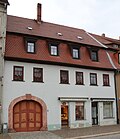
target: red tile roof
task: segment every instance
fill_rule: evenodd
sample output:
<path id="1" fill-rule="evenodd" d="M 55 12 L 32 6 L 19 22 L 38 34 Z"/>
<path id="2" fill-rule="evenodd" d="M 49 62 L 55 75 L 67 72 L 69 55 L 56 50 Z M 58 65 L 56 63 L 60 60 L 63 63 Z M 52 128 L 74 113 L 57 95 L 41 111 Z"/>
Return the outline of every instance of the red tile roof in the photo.
<path id="1" fill-rule="evenodd" d="M 90 33 L 90 34 L 100 41 L 102 43 L 106 45 L 112 44 L 116 44 L 120 45 L 120 40 L 107 37 L 94 34 Z"/>
<path id="2" fill-rule="evenodd" d="M 7 31 L 10 32 L 20 33 L 25 34 L 39 36 L 50 38 L 52 38 L 60 40 L 70 41 L 72 42 L 95 46 L 102 47 L 101 45 L 94 40 L 88 35 L 87 35 L 86 31 L 82 30 L 83 29 L 78 29 L 61 25 L 53 24 L 54 23 L 41 22 L 41 24 L 37 23 L 36 20 L 29 19 L 23 18 L 12 16 L 8 16 Z M 56 33 L 62 33 L 62 36 L 60 36 Z M 77 36 L 83 37 L 81 38 L 83 39 L 78 39 Z M 33 28 L 30 30 L 27 28 L 29 27 Z"/>
<path id="3" fill-rule="evenodd" d="M 69 46 L 65 43 L 61 43 L 59 46 L 59 56 L 52 56 L 50 55 L 48 50 L 48 46 L 45 40 L 37 40 L 36 49 L 36 54 L 30 54 L 26 52 L 24 44 L 24 39 L 22 35 L 17 35 L 7 34 L 6 44 L 6 48 L 5 57 L 13 58 L 17 58 L 22 59 L 20 58 L 26 59 L 40 61 L 56 62 L 76 65 L 81 66 L 93 67 L 109 69 L 113 69 L 113 68 L 109 60 L 105 50 L 104 49 L 100 49 L 98 52 L 99 62 L 95 62 L 91 61 L 87 47 L 81 45 L 80 52 L 80 58 L 79 60 L 75 59 L 73 59 L 71 55 Z"/>
<path id="4" fill-rule="evenodd" d="M 110 61 L 107 54 L 106 53 L 105 46 L 104 49 L 99 49 L 98 53 L 99 61 L 100 62 L 94 62 L 90 59 L 89 52 L 87 48 L 87 46 L 93 46 L 98 48 L 103 48 L 103 46 L 95 40 L 83 30 L 55 24 L 45 22 L 37 23 L 36 20 L 29 19 L 18 17 L 12 16 L 8 16 L 7 25 L 6 47 L 5 56 L 6 58 L 23 59 L 41 61 L 48 62 L 69 64 L 79 66 L 86 66 L 90 68 L 92 67 L 99 68 L 110 69 L 114 69 L 114 68 L 110 62 Z M 37 41 L 36 53 L 35 54 L 31 54 L 27 53 L 25 49 L 24 38 L 25 35 L 31 36 L 35 36 L 39 38 Z M 47 38 L 56 40 L 60 40 L 59 53 L 61 54 L 58 56 L 51 56 L 49 53 L 48 49 L 48 45 L 45 40 L 41 38 Z M 81 46 L 80 51 L 80 59 L 78 60 L 72 58 L 70 51 L 70 49 L 67 42 L 77 43 Z M 105 39 L 105 43 L 109 43 L 109 41 Z M 113 56 L 113 52 L 110 52 L 111 57 Z M 60 35 L 56 34 L 58 33 L 62 33 Z M 80 39 L 76 37 L 79 35 Z"/>

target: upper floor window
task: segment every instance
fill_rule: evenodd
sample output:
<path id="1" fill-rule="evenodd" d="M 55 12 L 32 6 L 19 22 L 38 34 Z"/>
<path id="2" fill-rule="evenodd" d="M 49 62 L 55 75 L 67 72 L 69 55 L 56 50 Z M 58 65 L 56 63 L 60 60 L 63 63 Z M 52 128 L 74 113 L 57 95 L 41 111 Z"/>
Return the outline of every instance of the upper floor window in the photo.
<path id="1" fill-rule="evenodd" d="M 90 85 L 97 85 L 97 74 L 95 73 L 90 73 Z"/>
<path id="2" fill-rule="evenodd" d="M 75 116 L 76 120 L 84 120 L 84 102 L 76 102 L 75 109 Z"/>
<path id="3" fill-rule="evenodd" d="M 27 53 L 35 53 L 36 51 L 36 43 L 37 39 L 35 38 L 33 38 L 25 37 L 25 44 Z"/>
<path id="4" fill-rule="evenodd" d="M 33 82 L 43 82 L 43 69 L 41 68 L 33 68 Z"/>
<path id="5" fill-rule="evenodd" d="M 59 51 L 58 46 L 59 46 L 59 42 L 54 42 L 48 41 L 48 46 L 50 55 L 54 56 L 58 56 L 59 55 Z"/>
<path id="6" fill-rule="evenodd" d="M 83 77 L 83 72 L 76 72 L 76 84 L 79 85 L 83 85 L 84 84 Z"/>
<path id="7" fill-rule="evenodd" d="M 27 45 L 27 52 L 30 53 L 35 53 L 35 42 L 29 42 L 28 40 Z"/>
<path id="8" fill-rule="evenodd" d="M 103 86 L 109 86 L 110 85 L 109 82 L 109 74 L 103 74 Z"/>
<path id="9" fill-rule="evenodd" d="M 91 50 L 91 60 L 94 61 L 98 61 L 98 51 L 94 50 Z"/>
<path id="10" fill-rule="evenodd" d="M 69 84 L 69 78 L 68 71 L 64 70 L 60 70 L 60 83 L 65 84 Z"/>
<path id="11" fill-rule="evenodd" d="M 73 55 L 73 58 L 78 59 L 79 59 L 79 49 L 75 48 L 74 47 L 72 51 Z"/>
<path id="12" fill-rule="evenodd" d="M 13 69 L 14 67 L 13 72 L 13 80 L 16 81 L 23 81 L 24 73 L 24 67 L 20 66 L 14 66 Z"/>
<path id="13" fill-rule="evenodd" d="M 57 56 L 58 54 L 58 46 L 52 45 L 50 47 L 50 51 L 51 55 Z"/>

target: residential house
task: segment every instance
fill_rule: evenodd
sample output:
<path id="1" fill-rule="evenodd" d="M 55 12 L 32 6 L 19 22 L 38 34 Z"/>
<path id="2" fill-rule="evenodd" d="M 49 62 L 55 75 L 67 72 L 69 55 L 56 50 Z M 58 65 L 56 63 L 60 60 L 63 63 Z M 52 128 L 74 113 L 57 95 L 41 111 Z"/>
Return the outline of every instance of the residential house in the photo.
<path id="1" fill-rule="evenodd" d="M 94 34 L 91 34 L 91 35 L 103 44 L 108 47 L 111 48 L 112 51 L 109 54 L 111 57 L 114 65 L 116 69 L 115 76 L 116 92 L 117 92 L 116 95 L 117 103 L 117 107 L 118 123 L 120 123 L 120 41 L 119 39 L 115 39 L 111 38 L 105 36 L 105 34 L 102 34 L 102 36 Z"/>
<path id="2" fill-rule="evenodd" d="M 61 129 L 63 127 L 77 128 L 84 127 L 89 127 L 93 125 L 108 125 L 117 123 L 116 108 L 116 100 L 115 83 L 114 74 L 116 69 L 111 60 L 110 54 L 114 52 L 109 48 L 105 47 L 90 34 L 83 30 L 56 24 L 45 22 L 41 20 L 41 4 L 37 4 L 37 20 L 36 20 L 13 16 L 7 16 L 7 24 L 6 41 L 4 61 L 4 71 L 2 113 L 2 123 L 8 123 L 8 127 L 10 131 L 16 131 L 20 132 L 24 131 L 53 130 Z"/>

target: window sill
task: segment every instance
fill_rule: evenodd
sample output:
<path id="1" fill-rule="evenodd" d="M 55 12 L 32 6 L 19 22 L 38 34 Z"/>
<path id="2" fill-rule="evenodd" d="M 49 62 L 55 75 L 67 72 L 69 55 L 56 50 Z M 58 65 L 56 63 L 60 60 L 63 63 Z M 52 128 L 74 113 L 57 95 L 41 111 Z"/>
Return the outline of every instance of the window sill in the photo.
<path id="1" fill-rule="evenodd" d="M 104 117 L 106 118 L 102 118 L 105 119 L 114 119 L 114 117 Z"/>
<path id="2" fill-rule="evenodd" d="M 34 83 L 45 83 L 42 81 L 31 81 Z"/>
<path id="3" fill-rule="evenodd" d="M 77 85 L 83 85 L 84 86 L 86 84 L 74 84 Z"/>
<path id="4" fill-rule="evenodd" d="M 90 84 L 90 86 L 99 86 L 96 84 Z"/>
<path id="5" fill-rule="evenodd" d="M 11 81 L 22 82 L 26 82 L 23 80 L 13 80 Z"/>
<path id="6" fill-rule="evenodd" d="M 110 85 L 102 85 L 105 87 L 110 87 Z"/>
<path id="7" fill-rule="evenodd" d="M 27 54 L 37 54 L 34 52 L 27 52 Z"/>
<path id="8" fill-rule="evenodd" d="M 63 84 L 70 85 L 70 83 L 60 83 L 58 84 Z"/>

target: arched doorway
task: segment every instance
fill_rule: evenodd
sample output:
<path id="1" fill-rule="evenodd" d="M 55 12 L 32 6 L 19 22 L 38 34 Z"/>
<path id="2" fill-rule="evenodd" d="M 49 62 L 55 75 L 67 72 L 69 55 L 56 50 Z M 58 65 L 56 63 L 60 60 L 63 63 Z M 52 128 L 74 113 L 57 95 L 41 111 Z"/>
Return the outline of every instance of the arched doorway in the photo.
<path id="1" fill-rule="evenodd" d="M 12 131 L 23 132 L 34 131 L 47 130 L 47 109 L 46 105 L 41 99 L 31 95 L 32 94 L 27 94 L 24 96 L 22 96 L 15 99 L 10 103 L 9 110 L 9 130 Z"/>
<path id="2" fill-rule="evenodd" d="M 14 127 L 15 131 L 21 132 L 25 131 L 23 132 L 32 131 L 39 131 L 41 129 L 42 125 L 42 108 L 40 104 L 35 101 L 31 100 L 24 100 L 19 102 L 14 106 L 13 111 L 13 129 Z"/>

